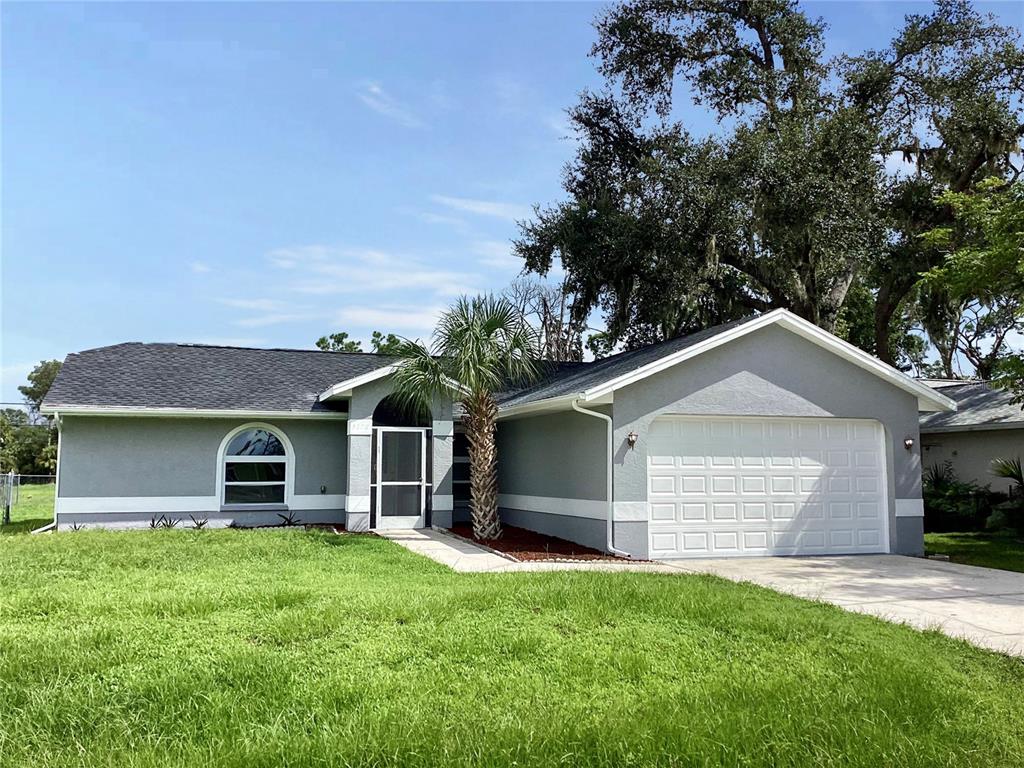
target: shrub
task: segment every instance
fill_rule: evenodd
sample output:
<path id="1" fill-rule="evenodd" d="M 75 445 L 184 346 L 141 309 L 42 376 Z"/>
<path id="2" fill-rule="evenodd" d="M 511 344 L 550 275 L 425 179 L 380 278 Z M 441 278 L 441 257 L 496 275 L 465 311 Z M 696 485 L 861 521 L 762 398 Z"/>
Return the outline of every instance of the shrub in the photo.
<path id="1" fill-rule="evenodd" d="M 974 483 L 958 480 L 950 462 L 929 467 L 923 472 L 923 492 L 925 512 L 924 524 L 926 532 L 972 531 L 982 530 L 991 514 L 994 504 L 1006 497 Z"/>

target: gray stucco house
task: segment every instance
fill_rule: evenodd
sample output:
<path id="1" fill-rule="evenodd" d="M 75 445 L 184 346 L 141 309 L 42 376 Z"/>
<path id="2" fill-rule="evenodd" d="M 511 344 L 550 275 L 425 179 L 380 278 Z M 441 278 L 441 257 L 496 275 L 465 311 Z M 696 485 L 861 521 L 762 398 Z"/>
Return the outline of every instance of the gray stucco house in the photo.
<path id="1" fill-rule="evenodd" d="M 948 380 L 924 380 L 927 384 L 956 402 L 958 407 L 956 411 L 921 414 L 921 437 L 924 466 L 942 465 L 948 461 L 959 479 L 978 483 L 1004 493 L 1010 490 L 1013 481 L 992 475 L 990 471 L 991 463 L 995 458 L 1024 458 L 1024 414 L 1019 403 L 1015 403 L 1010 392 L 994 387 L 986 382 L 971 382 Z"/>
<path id="2" fill-rule="evenodd" d="M 500 395 L 498 439 L 501 514 L 505 522 L 639 558 L 898 552 L 917 555 L 923 550 L 919 413 L 955 411 L 955 402 L 787 311 L 779 310 L 590 363 L 558 365 L 541 383 Z M 155 517 L 208 519 L 210 525 L 276 523 L 282 514 L 301 521 L 343 523 L 351 530 L 449 525 L 464 514 L 469 466 L 451 402 L 434 402 L 429 415 L 411 419 L 392 406 L 390 376 L 397 361 L 386 356 L 185 345 L 129 343 L 71 354 L 43 404 L 60 428 L 56 525 L 146 526 Z"/>

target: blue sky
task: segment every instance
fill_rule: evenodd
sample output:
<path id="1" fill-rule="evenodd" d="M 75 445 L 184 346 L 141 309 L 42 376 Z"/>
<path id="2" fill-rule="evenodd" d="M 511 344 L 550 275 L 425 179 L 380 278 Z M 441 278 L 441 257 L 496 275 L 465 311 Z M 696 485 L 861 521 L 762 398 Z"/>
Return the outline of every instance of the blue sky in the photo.
<path id="1" fill-rule="evenodd" d="M 533 203 L 559 199 L 561 166 L 574 153 L 563 115 L 581 89 L 601 84 L 587 55 L 599 4 L 304 4 L 234 3 L 6 4 L 2 13 L 2 331 L 0 400 L 12 401 L 33 362 L 128 339 L 308 348 L 322 334 L 343 329 L 364 340 L 374 328 L 413 336 L 426 334 L 436 313 L 458 293 L 502 289 L 519 271 L 508 244 Z M 906 11 L 927 9 L 922 3 L 807 3 L 807 9 L 830 22 L 829 53 L 883 46 Z M 696 107 L 680 112 L 695 132 L 713 130 L 713 123 Z M 985 5 L 1009 23 L 1020 24 L 1019 4 Z"/>

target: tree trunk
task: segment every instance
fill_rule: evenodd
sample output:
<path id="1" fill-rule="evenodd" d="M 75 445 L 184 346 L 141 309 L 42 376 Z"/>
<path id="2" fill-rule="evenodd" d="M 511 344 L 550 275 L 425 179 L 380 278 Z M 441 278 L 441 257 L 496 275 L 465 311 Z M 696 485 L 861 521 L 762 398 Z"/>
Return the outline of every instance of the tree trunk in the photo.
<path id="1" fill-rule="evenodd" d="M 497 406 L 489 393 L 479 393 L 473 395 L 464 402 L 466 409 L 465 425 L 469 451 L 470 477 L 470 508 L 474 537 L 484 540 L 499 539 L 502 533 L 498 511 L 497 484 L 496 424 Z"/>

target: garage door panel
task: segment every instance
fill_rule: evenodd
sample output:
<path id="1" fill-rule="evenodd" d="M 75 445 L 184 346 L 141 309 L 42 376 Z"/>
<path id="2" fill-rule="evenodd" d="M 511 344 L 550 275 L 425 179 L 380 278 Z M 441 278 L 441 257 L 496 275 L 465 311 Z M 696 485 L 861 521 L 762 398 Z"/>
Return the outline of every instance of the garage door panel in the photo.
<path id="1" fill-rule="evenodd" d="M 648 480 L 651 508 L 651 551 L 653 557 L 681 557 L 768 554 L 808 554 L 878 552 L 887 547 L 884 466 L 880 424 L 822 419 L 700 419 L 671 417 L 656 420 L 649 448 Z"/>

